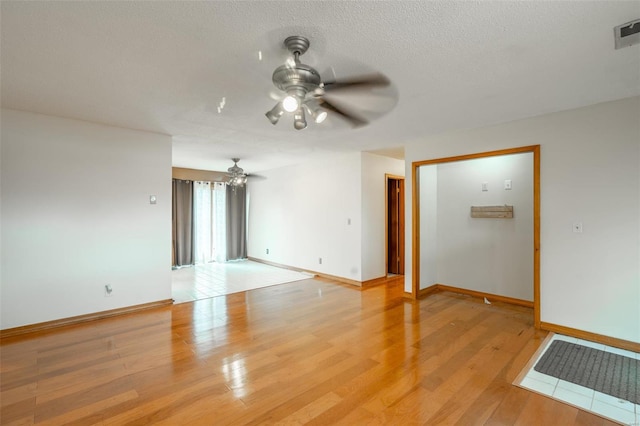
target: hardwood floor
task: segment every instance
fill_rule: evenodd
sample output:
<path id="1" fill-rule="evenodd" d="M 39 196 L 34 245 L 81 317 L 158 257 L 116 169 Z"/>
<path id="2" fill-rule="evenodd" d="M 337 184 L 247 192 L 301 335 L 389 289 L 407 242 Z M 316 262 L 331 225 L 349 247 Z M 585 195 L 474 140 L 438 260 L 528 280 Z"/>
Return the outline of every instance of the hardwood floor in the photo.
<path id="1" fill-rule="evenodd" d="M 443 292 L 415 302 L 404 299 L 401 284 L 377 286 L 363 291 L 323 279 L 312 279 L 166 307 L 25 336 L 1 339 L 1 424 L 106 424 L 228 425 L 247 424 L 331 424 L 590 425 L 614 424 L 572 407 L 510 385 L 547 334 L 533 330 L 532 309 L 501 304 L 484 305 L 480 299 Z"/>

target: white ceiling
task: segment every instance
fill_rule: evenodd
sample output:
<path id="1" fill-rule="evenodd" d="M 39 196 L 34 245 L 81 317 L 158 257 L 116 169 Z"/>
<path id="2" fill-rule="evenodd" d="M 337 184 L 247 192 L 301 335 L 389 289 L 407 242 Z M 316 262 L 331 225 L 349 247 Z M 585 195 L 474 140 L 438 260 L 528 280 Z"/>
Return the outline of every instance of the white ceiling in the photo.
<path id="1" fill-rule="evenodd" d="M 1 103 L 5 107 L 173 135 L 173 166 L 222 170 L 231 165 L 229 158 L 239 156 L 246 171 L 254 172 L 297 162 L 311 155 L 340 150 L 379 150 L 393 156 L 403 151 L 395 148 L 430 134 L 488 125 L 640 94 L 640 45 L 614 51 L 613 27 L 640 17 L 640 1 L 490 1 L 468 2 L 440 1 L 389 1 L 385 2 L 343 1 L 79 2 L 1 1 Z M 371 111 L 391 110 L 365 127 L 353 129 L 334 117 L 298 132 L 286 116 L 274 127 L 263 114 L 273 106 L 271 74 L 287 58 L 282 40 L 291 34 L 309 37 L 312 48 L 300 59 L 322 72 L 332 68 L 338 78 L 378 70 L 392 79 L 393 86 L 373 95 L 351 97 Z M 227 100 L 221 114 L 216 111 L 223 97 Z"/>

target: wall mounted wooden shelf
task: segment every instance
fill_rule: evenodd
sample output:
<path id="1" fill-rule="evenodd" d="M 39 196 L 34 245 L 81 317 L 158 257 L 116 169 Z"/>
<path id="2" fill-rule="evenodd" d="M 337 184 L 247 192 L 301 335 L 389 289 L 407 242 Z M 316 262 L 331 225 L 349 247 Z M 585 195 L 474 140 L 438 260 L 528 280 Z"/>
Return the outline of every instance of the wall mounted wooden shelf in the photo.
<path id="1" fill-rule="evenodd" d="M 502 206 L 471 206 L 471 218 L 513 218 L 513 206 L 504 205 Z"/>

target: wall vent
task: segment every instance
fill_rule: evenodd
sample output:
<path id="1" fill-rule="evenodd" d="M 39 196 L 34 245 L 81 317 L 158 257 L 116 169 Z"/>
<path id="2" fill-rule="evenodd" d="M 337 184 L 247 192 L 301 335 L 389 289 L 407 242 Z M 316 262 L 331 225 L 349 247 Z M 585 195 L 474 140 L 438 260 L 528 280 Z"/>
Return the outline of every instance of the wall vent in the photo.
<path id="1" fill-rule="evenodd" d="M 628 47 L 640 43 L 640 19 L 636 19 L 636 20 L 623 24 L 614 28 L 615 49 L 619 49 L 624 47 Z"/>

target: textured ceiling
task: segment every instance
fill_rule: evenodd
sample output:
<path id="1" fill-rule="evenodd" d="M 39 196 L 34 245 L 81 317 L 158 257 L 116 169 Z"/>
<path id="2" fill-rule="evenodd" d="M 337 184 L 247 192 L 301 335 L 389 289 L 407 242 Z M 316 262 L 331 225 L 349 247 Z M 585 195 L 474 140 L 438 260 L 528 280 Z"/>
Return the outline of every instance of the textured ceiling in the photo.
<path id="1" fill-rule="evenodd" d="M 614 51 L 613 27 L 640 17 L 640 1 L 518 1 L 508 2 L 400 1 L 378 2 L 341 1 L 89 2 L 1 1 L 1 86 L 3 107 L 29 111 L 172 135 L 174 166 L 220 170 L 232 165 L 229 158 L 238 156 L 249 173 L 296 162 L 310 156 L 338 150 L 380 150 L 397 155 L 402 149 L 391 149 L 436 133 L 493 124 L 640 94 L 640 45 Z M 352 129 L 336 117 L 298 132 L 286 116 L 274 127 L 263 114 L 274 105 L 271 72 L 287 58 L 282 39 L 297 34 L 310 38 L 311 48 L 302 61 L 339 78 L 377 70 L 387 75 L 394 85 L 376 93 L 344 95 L 341 101 L 360 106 L 371 116 L 387 111 L 364 128 Z M 220 114 L 217 109 L 224 96 L 226 102 Z"/>

